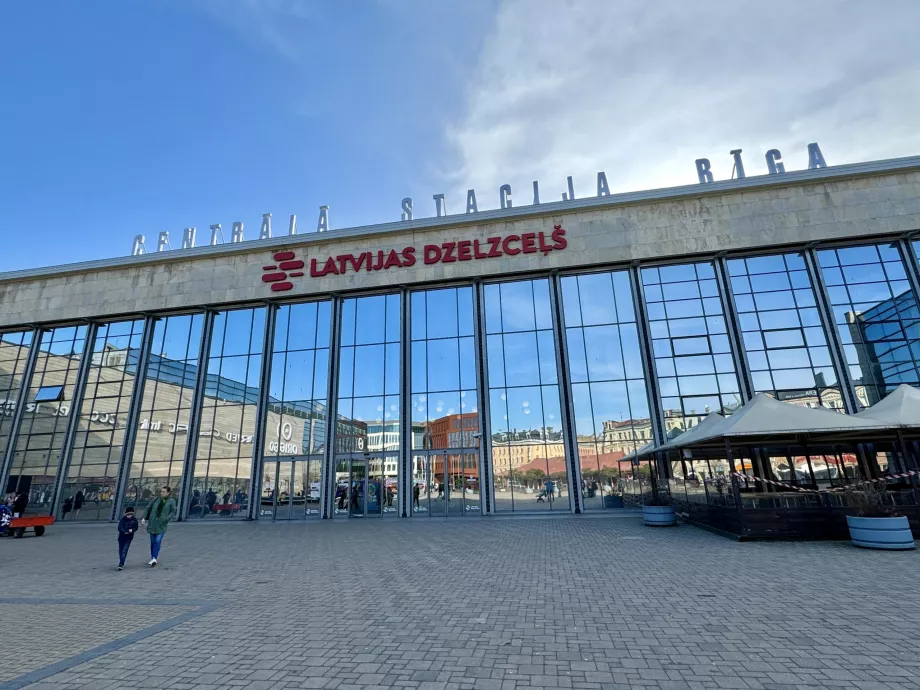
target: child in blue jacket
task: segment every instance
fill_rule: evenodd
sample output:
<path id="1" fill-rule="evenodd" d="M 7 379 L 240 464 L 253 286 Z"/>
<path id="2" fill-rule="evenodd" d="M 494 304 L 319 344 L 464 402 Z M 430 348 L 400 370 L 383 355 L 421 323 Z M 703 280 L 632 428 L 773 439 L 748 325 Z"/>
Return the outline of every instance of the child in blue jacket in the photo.
<path id="1" fill-rule="evenodd" d="M 118 524 L 119 564 L 117 570 L 121 571 L 124 567 L 130 545 L 138 528 L 138 522 L 134 514 L 134 507 L 128 506 Z"/>

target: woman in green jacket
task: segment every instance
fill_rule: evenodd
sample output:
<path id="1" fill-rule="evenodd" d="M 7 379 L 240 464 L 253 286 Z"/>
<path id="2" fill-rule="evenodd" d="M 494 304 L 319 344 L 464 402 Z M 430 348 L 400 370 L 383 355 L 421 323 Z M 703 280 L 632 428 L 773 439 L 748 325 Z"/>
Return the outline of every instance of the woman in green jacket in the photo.
<path id="1" fill-rule="evenodd" d="M 147 507 L 141 525 L 147 524 L 147 531 L 150 537 L 150 545 L 151 559 L 147 565 L 154 568 L 157 564 L 162 541 L 169 523 L 176 514 L 176 503 L 171 496 L 171 487 L 165 486 L 160 489 L 160 496 Z"/>

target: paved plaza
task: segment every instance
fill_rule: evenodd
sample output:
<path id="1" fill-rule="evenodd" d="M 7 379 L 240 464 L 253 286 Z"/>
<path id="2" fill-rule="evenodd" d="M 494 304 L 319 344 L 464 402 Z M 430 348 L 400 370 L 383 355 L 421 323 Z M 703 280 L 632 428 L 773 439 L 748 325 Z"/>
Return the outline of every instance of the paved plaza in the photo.
<path id="1" fill-rule="evenodd" d="M 159 568 L 148 569 L 145 534 L 136 539 L 125 572 L 117 573 L 114 525 L 56 525 L 42 538 L 0 539 L 1 613 L 5 625 L 0 658 L 0 689 L 26 687 L 32 690 L 168 689 L 172 690 L 410 688 L 422 690 L 547 688 L 920 688 L 920 553 L 884 553 L 859 550 L 844 543 L 738 543 L 689 526 L 660 529 L 644 528 L 637 517 L 370 520 L 316 523 L 178 524 L 169 528 Z"/>

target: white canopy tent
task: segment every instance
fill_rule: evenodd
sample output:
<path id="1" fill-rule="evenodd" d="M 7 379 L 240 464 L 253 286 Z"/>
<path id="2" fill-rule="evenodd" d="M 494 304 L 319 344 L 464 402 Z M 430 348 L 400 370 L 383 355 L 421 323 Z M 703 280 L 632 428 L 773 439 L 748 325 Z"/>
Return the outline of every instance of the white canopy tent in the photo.
<path id="1" fill-rule="evenodd" d="M 857 414 L 856 418 L 885 423 L 888 427 L 901 428 L 920 428 L 920 389 L 902 383 L 898 388 L 876 404 Z"/>
<path id="2" fill-rule="evenodd" d="M 891 429 L 892 425 L 879 419 L 851 416 L 823 408 L 811 408 L 779 401 L 763 393 L 758 393 L 739 410 L 724 418 L 714 413 L 709 416 L 694 429 L 659 447 L 655 451 L 677 449 L 701 444 L 716 445 L 720 439 L 728 440 L 742 438 L 768 441 L 772 438 L 806 437 L 838 434 L 842 436 L 868 431 L 883 431 Z M 711 418 L 713 423 L 706 424 Z"/>
<path id="3" fill-rule="evenodd" d="M 640 457 L 660 451 L 665 451 L 679 448 L 687 442 L 691 443 L 696 440 L 707 434 L 710 429 L 715 425 L 725 420 L 723 416 L 717 413 L 712 412 L 695 426 L 684 432 L 672 440 L 655 448 L 651 443 L 638 450 L 638 456 Z"/>

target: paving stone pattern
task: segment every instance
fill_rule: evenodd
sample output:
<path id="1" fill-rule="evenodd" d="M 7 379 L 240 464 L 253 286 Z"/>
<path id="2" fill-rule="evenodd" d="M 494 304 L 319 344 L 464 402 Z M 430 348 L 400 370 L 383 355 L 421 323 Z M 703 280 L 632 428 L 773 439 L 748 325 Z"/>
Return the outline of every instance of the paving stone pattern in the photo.
<path id="1" fill-rule="evenodd" d="M 920 688 L 920 554 L 861 551 L 845 543 L 738 543 L 692 527 L 646 529 L 636 517 L 633 518 L 434 519 L 298 524 L 174 524 L 165 540 L 160 568 L 145 569 L 144 541 L 134 545 L 126 572 L 114 573 L 116 546 L 113 526 L 58 526 L 42 538 L 0 542 L 7 595 L 222 602 L 215 610 L 31 685 L 32 690 L 151 688 L 182 690 L 333 688 L 417 688 L 421 690 L 548 688 Z M 78 635 L 88 627 L 63 606 L 42 613 Z M 15 624 L 24 640 L 42 634 L 27 615 Z M 69 639 L 55 637 L 48 648 L 49 659 L 68 652 Z M 97 624 L 118 635 L 117 617 Z"/>
<path id="2" fill-rule="evenodd" d="M 85 604 L 0 604 L 0 617 L 5 631 L 0 649 L 0 682 L 7 681 L 52 663 L 78 654 L 188 611 L 191 607 L 169 606 L 105 605 Z M 26 634 L 17 634 L 22 629 Z"/>

